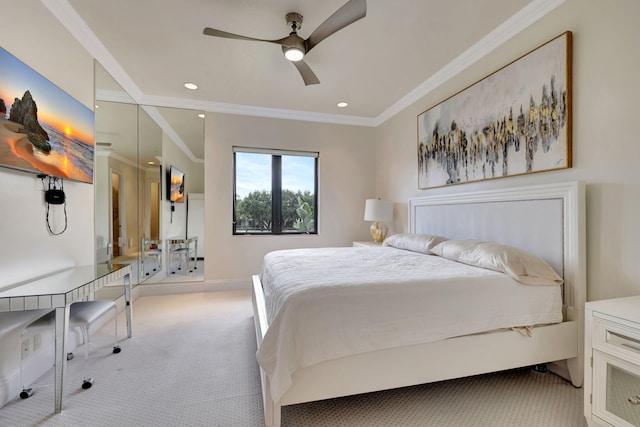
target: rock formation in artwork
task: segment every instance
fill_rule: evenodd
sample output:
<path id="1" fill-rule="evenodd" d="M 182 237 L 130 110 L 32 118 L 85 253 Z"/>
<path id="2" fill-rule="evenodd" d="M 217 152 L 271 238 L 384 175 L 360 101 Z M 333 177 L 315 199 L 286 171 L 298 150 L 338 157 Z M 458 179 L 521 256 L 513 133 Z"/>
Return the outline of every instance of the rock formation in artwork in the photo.
<path id="1" fill-rule="evenodd" d="M 18 132 L 27 134 L 29 141 L 37 148 L 41 151 L 47 153 L 51 152 L 51 146 L 49 143 L 49 137 L 47 133 L 41 126 L 38 121 L 37 114 L 37 106 L 29 90 L 24 93 L 22 100 L 16 97 L 11 108 L 9 120 L 20 124 L 23 126 Z"/>
<path id="2" fill-rule="evenodd" d="M 0 114 L 6 115 L 7 109 L 6 110 L 6 105 L 3 99 L 0 98 Z"/>

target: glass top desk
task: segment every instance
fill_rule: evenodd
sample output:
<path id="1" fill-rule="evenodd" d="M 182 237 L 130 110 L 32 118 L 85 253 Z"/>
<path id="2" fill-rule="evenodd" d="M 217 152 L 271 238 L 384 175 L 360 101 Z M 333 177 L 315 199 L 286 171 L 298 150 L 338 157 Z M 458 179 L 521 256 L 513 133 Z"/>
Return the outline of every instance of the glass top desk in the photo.
<path id="1" fill-rule="evenodd" d="M 130 283 L 131 266 L 127 264 L 96 265 L 75 267 L 51 274 L 36 280 L 24 282 L 8 287 L 0 288 L 0 312 L 33 310 L 38 309 L 55 309 L 55 413 L 61 412 L 64 375 L 66 367 L 67 342 L 70 306 L 74 302 L 79 301 L 111 282 L 123 278 L 125 297 L 125 307 L 128 337 L 132 337 L 131 320 L 131 288 Z"/>

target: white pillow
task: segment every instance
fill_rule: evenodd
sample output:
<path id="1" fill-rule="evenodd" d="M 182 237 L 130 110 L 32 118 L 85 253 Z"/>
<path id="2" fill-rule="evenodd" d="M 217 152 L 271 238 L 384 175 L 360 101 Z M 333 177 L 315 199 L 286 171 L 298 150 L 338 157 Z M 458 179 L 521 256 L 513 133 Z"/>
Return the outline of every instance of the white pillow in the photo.
<path id="1" fill-rule="evenodd" d="M 557 285 L 563 283 L 563 279 L 554 271 L 552 267 L 539 257 L 516 248 L 495 243 L 466 239 L 468 240 L 448 240 L 441 243 L 431 249 L 432 252 L 445 258 L 475 266 L 505 273 L 521 283 L 532 285 Z"/>
<path id="2" fill-rule="evenodd" d="M 397 248 L 426 254 L 432 254 L 431 248 L 448 239 L 447 238 L 435 235 L 419 234 L 413 234 L 405 233 L 403 234 L 397 234 L 390 236 L 383 241 L 383 246 L 389 246 Z"/>

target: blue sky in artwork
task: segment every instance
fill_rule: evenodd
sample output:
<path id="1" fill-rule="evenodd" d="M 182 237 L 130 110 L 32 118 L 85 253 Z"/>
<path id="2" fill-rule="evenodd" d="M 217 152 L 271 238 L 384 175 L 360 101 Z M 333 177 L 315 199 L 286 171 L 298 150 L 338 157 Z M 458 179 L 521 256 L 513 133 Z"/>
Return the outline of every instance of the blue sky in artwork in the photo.
<path id="1" fill-rule="evenodd" d="M 26 90 L 30 91 L 38 109 L 38 119 L 63 132 L 69 133 L 86 143 L 93 145 L 94 139 L 94 112 L 72 97 L 5 50 L 0 47 L 0 98 L 4 100 L 6 107 L 10 110 L 15 98 L 22 98 Z"/>

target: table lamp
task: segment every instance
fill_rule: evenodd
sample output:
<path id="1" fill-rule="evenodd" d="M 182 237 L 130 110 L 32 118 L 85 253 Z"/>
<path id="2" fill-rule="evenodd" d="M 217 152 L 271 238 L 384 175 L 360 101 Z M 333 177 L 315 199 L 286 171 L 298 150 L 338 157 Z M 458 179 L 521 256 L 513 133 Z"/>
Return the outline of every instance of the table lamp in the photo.
<path id="1" fill-rule="evenodd" d="M 387 236 L 388 229 L 385 223 L 393 220 L 393 202 L 379 199 L 367 199 L 365 206 L 364 221 L 373 221 L 370 229 L 374 242 L 381 244 Z"/>

